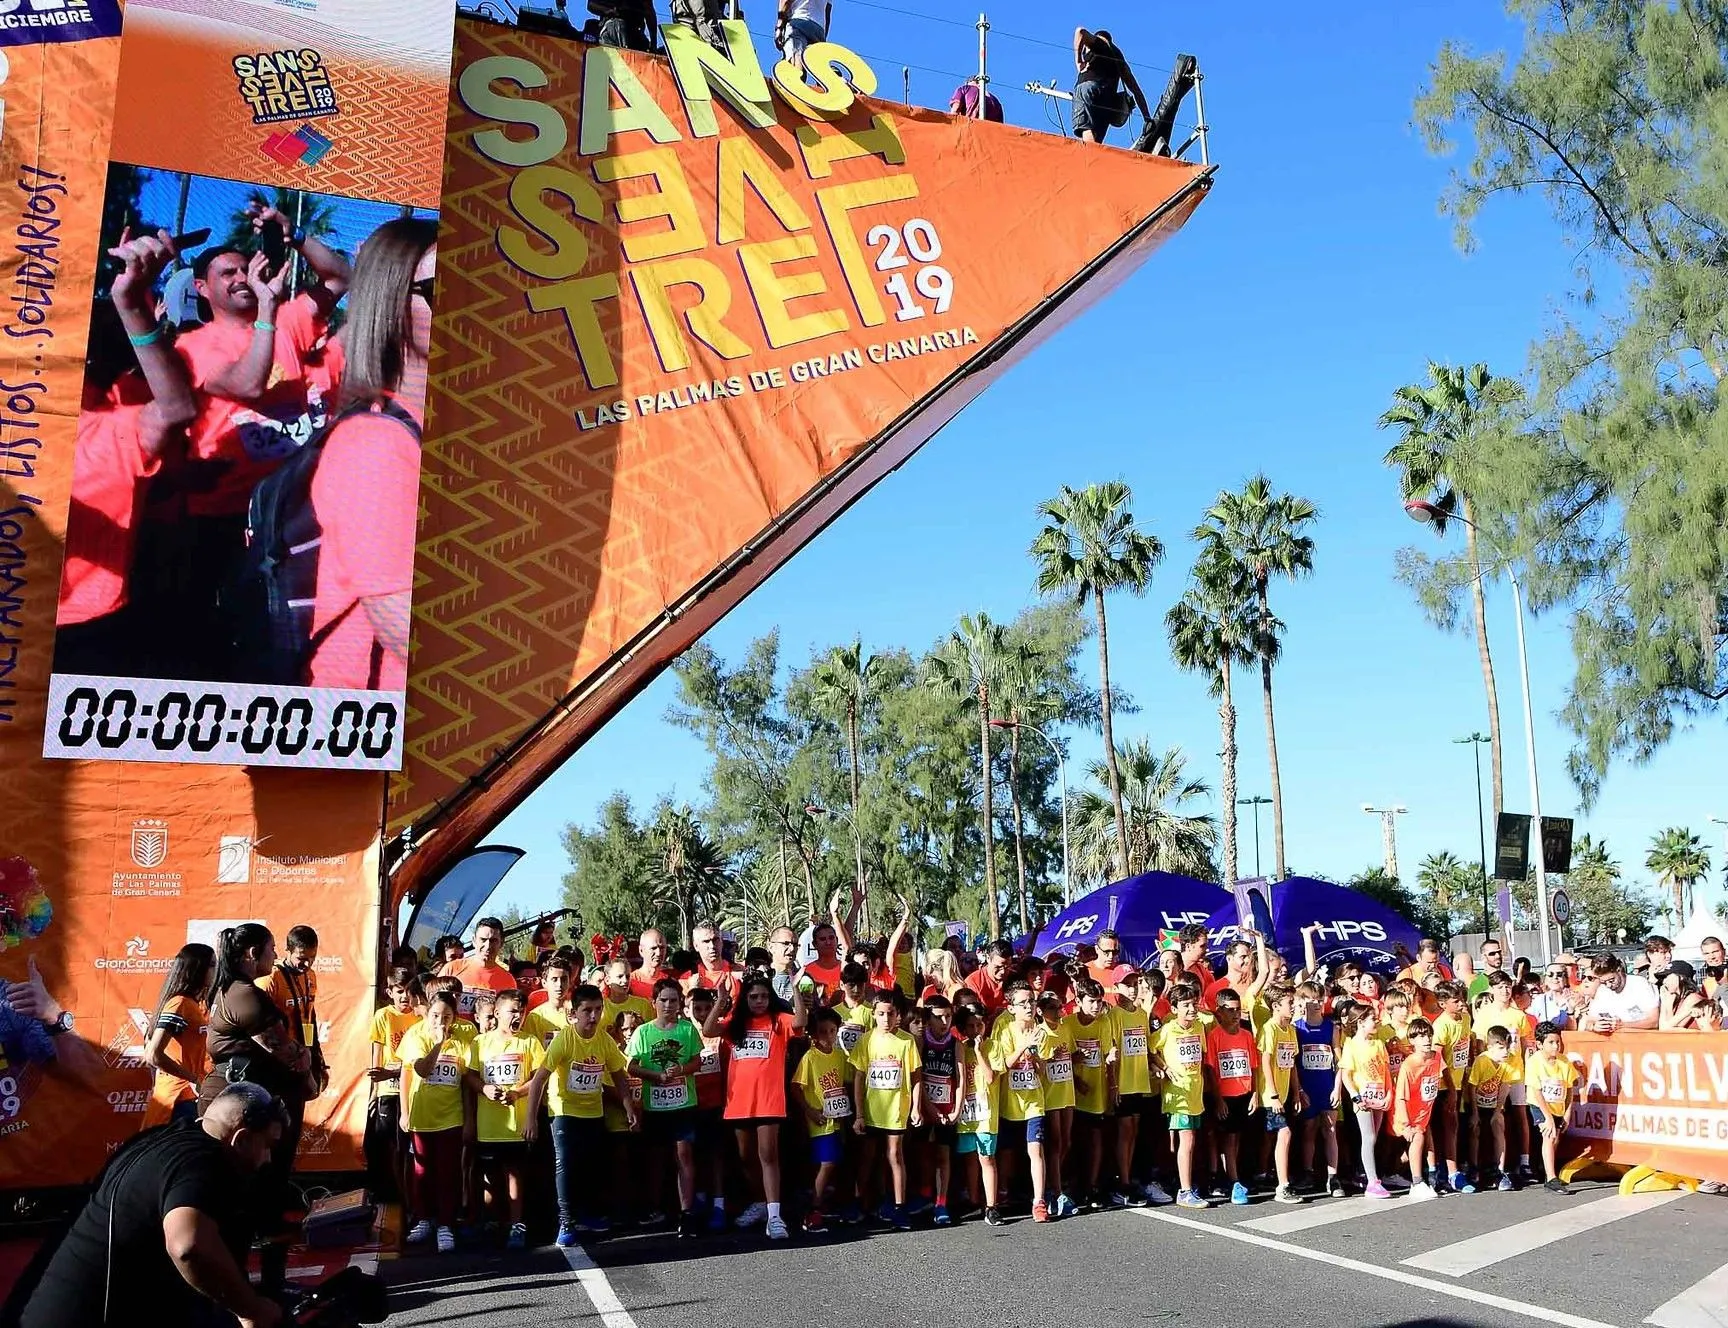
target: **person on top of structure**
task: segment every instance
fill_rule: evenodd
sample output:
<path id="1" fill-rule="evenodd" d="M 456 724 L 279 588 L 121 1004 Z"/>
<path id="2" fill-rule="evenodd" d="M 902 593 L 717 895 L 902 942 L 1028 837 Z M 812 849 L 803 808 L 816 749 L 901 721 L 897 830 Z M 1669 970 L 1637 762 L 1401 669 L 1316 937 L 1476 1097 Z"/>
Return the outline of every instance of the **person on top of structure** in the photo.
<path id="1" fill-rule="evenodd" d="M 980 118 L 999 123 L 1004 122 L 1003 106 L 993 92 L 985 95 L 983 116 L 979 117 L 979 99 L 976 79 L 969 79 L 954 90 L 949 105 L 950 113 L 971 118 Z"/>
<path id="2" fill-rule="evenodd" d="M 832 5 L 825 0 L 780 0 L 776 24 L 776 41 L 783 55 L 801 74 L 805 72 L 805 52 L 808 46 L 825 41 L 831 27 Z"/>
<path id="3" fill-rule="evenodd" d="M 1073 97 L 1073 133 L 1087 143 L 1103 143 L 1109 128 L 1124 126 L 1136 104 L 1143 117 L 1150 121 L 1152 112 L 1126 58 L 1105 29 L 1093 32 L 1082 27 L 1075 29 L 1074 48 L 1077 76 Z"/>

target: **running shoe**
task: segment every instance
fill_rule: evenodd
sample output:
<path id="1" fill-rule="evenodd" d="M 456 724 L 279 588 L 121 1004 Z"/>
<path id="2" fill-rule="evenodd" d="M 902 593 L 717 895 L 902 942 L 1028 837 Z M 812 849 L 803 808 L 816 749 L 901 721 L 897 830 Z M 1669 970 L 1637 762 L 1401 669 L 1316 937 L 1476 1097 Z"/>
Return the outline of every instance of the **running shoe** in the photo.
<path id="1" fill-rule="evenodd" d="M 667 1214 L 662 1210 L 654 1209 L 641 1218 L 641 1226 L 648 1228 L 658 1228 L 666 1225 L 668 1221 Z"/>
<path id="2" fill-rule="evenodd" d="M 1246 1185 L 1236 1182 L 1232 1187 L 1230 1195 L 1230 1202 L 1234 1205 L 1241 1206 L 1248 1205 L 1251 1201 L 1250 1193 Z"/>
<path id="3" fill-rule="evenodd" d="M 1341 1178 L 1334 1173 L 1327 1178 L 1324 1194 L 1328 1197 L 1343 1197 L 1347 1195 L 1348 1191 Z"/>
<path id="4" fill-rule="evenodd" d="M 1032 1205 L 1032 1216 L 1035 1223 L 1047 1223 L 1051 1221 L 1051 1217 L 1046 1201 L 1038 1200 Z"/>
<path id="5" fill-rule="evenodd" d="M 895 1212 L 895 1206 L 891 1200 L 883 1200 L 878 1209 L 877 1215 L 878 1220 L 885 1225 L 893 1225 Z"/>
<path id="6" fill-rule="evenodd" d="M 1209 1200 L 1216 1201 L 1224 1201 L 1229 1197 L 1228 1192 L 1222 1184 L 1215 1183 L 1211 1187 L 1206 1196 Z"/>
<path id="7" fill-rule="evenodd" d="M 767 1220 L 768 1211 L 765 1203 L 756 1202 L 749 1205 L 740 1213 L 735 1222 L 736 1227 L 744 1229 L 754 1225 L 761 1225 Z"/>
<path id="8" fill-rule="evenodd" d="M 407 1244 L 421 1244 L 431 1239 L 434 1231 L 433 1222 L 424 1219 L 415 1223 L 405 1238 Z"/>
<path id="9" fill-rule="evenodd" d="M 703 1233 L 704 1225 L 700 1213 L 694 1210 L 690 1210 L 681 1214 L 677 1223 L 677 1235 L 679 1239 L 695 1239 Z"/>
<path id="10" fill-rule="evenodd" d="M 1126 1206 L 1132 1208 L 1143 1208 L 1148 1206 L 1150 1201 L 1143 1189 L 1138 1186 L 1132 1186 L 1126 1189 L 1125 1198 Z"/>
<path id="11" fill-rule="evenodd" d="M 986 1207 L 984 1217 L 985 1224 L 992 1227 L 1000 1227 L 1006 1225 L 1005 1221 L 998 1207 Z"/>
<path id="12" fill-rule="evenodd" d="M 765 1233 L 768 1240 L 773 1241 L 783 1241 L 789 1239 L 790 1232 L 787 1225 L 782 1216 L 776 1215 L 769 1215 L 765 1223 Z"/>
<path id="13" fill-rule="evenodd" d="M 933 1222 L 936 1227 L 943 1228 L 951 1226 L 953 1221 L 948 1208 L 946 1204 L 936 1204 L 933 1208 Z"/>
<path id="14" fill-rule="evenodd" d="M 889 1222 L 896 1231 L 910 1231 L 912 1227 L 910 1216 L 903 1206 L 893 1205 L 890 1210 Z"/>
<path id="15" fill-rule="evenodd" d="M 1452 1173 L 1450 1180 L 1450 1185 L 1452 1189 L 1460 1193 L 1473 1192 L 1468 1174 L 1462 1171 Z M 1468 1190 L 1466 1186 L 1471 1186 Z"/>
<path id="16" fill-rule="evenodd" d="M 838 1224 L 845 1226 L 854 1226 L 860 1224 L 863 1219 L 861 1208 L 856 1202 L 846 1204 L 835 1219 Z"/>
<path id="17" fill-rule="evenodd" d="M 1536 1184 L 1536 1180 L 1531 1167 L 1526 1163 L 1521 1163 L 1514 1177 L 1520 1189 Z"/>
<path id="18" fill-rule="evenodd" d="M 578 1234 L 573 1225 L 565 1224 L 560 1227 L 555 1243 L 558 1248 L 565 1249 L 575 1247 L 580 1243 Z"/>
<path id="19" fill-rule="evenodd" d="M 453 1230 L 447 1226 L 439 1226 L 436 1231 L 436 1247 L 439 1253 L 449 1253 L 455 1250 L 456 1240 Z"/>
<path id="20" fill-rule="evenodd" d="M 1516 1187 L 1513 1179 L 1511 1175 L 1503 1173 L 1496 1184 L 1496 1189 L 1503 1192 L 1513 1191 Z"/>
<path id="21" fill-rule="evenodd" d="M 1426 1182 L 1418 1182 L 1410 1187 L 1408 1194 L 1409 1202 L 1414 1203 L 1432 1200 L 1438 1197 L 1436 1192 L 1432 1186 Z"/>
<path id="22" fill-rule="evenodd" d="M 1391 1192 L 1385 1185 L 1378 1181 L 1368 1183 L 1364 1190 L 1364 1196 L 1373 1199 L 1387 1199 L 1391 1198 Z"/>
<path id="23" fill-rule="evenodd" d="M 1386 1189 L 1396 1193 L 1407 1191 L 1411 1188 L 1411 1182 L 1400 1176 L 1392 1175 L 1381 1178 Z"/>
<path id="24" fill-rule="evenodd" d="M 1714 1180 L 1704 1180 L 1699 1182 L 1696 1192 L 1702 1194 L 1721 1195 L 1728 1194 L 1728 1183 Z"/>
<path id="25" fill-rule="evenodd" d="M 1177 1206 L 1192 1209 L 1206 1209 L 1211 1206 L 1208 1200 L 1197 1190 L 1185 1190 L 1179 1192 L 1176 1198 Z"/>
<path id="26" fill-rule="evenodd" d="M 1120 1207 L 1128 1207 L 1131 1201 L 1128 1192 L 1122 1189 L 1116 1189 L 1109 1193 L 1109 1206 Z"/>
<path id="27" fill-rule="evenodd" d="M 1547 1180 L 1544 1184 L 1544 1188 L 1550 1192 L 1565 1195 L 1570 1195 L 1571 1191 L 1563 1181 L 1555 1177 Z"/>
<path id="28" fill-rule="evenodd" d="M 822 1213 L 813 1210 L 806 1213 L 802 1222 L 802 1229 L 808 1233 L 822 1233 L 828 1231 Z"/>
<path id="29" fill-rule="evenodd" d="M 1144 1188 L 1145 1197 L 1152 1206 L 1167 1206 L 1173 1202 L 1172 1196 L 1156 1181 L 1150 1181 Z"/>
<path id="30" fill-rule="evenodd" d="M 1289 1186 L 1277 1186 L 1274 1193 L 1274 1202 L 1288 1204 L 1301 1204 L 1305 1202 L 1304 1198 Z"/>
<path id="31" fill-rule="evenodd" d="M 598 1216 L 588 1220 L 586 1224 L 586 1230 L 590 1233 L 597 1235 L 604 1235 L 610 1233 L 612 1226 L 611 1222 L 604 1216 Z M 581 1224 L 578 1224 L 578 1230 L 583 1229 Z"/>
<path id="32" fill-rule="evenodd" d="M 917 1217 L 932 1209 L 932 1200 L 927 1196 L 921 1194 L 913 1197 L 907 1206 L 908 1216 Z"/>
<path id="33" fill-rule="evenodd" d="M 1462 1185 L 1455 1188 L 1458 1194 L 1465 1195 L 1473 1194 L 1477 1192 L 1477 1188 L 1474 1183 L 1466 1179 Z"/>
<path id="34" fill-rule="evenodd" d="M 510 1250 L 524 1250 L 527 1246 L 527 1230 L 524 1223 L 516 1223 L 511 1226 L 506 1242 L 506 1248 Z"/>
<path id="35" fill-rule="evenodd" d="M 716 1204 L 711 1206 L 708 1224 L 710 1231 L 717 1232 L 725 1230 L 728 1225 L 728 1218 L 723 1204 Z"/>

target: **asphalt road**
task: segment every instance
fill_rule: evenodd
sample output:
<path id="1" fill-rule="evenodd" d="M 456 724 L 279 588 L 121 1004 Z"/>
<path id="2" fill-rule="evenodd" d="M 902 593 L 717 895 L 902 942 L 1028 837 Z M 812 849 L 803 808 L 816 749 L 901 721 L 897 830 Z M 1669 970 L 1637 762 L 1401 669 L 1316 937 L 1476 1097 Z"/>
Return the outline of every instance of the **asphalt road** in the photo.
<path id="1" fill-rule="evenodd" d="M 1728 1199 L 1697 1195 L 1617 1196 L 1610 1187 L 1579 1186 L 1569 1199 L 1541 1191 L 1450 1197 L 1424 1205 L 1327 1201 L 1295 1209 L 1266 1203 L 1193 1214 L 1173 1209 L 1105 1212 L 1040 1227 L 1023 1218 L 996 1230 L 971 1221 L 946 1231 L 839 1233 L 769 1247 L 757 1231 L 682 1242 L 653 1234 L 617 1237 L 569 1252 L 548 1248 L 517 1255 L 472 1252 L 386 1261 L 380 1269 L 393 1286 L 391 1326 L 450 1324 L 486 1328 L 532 1323 L 644 1328 L 740 1323 L 756 1328 L 821 1328 L 826 1325 L 916 1328 L 947 1322 L 1077 1328 L 1148 1323 L 1224 1328 L 1275 1321 L 1290 1328 L 1467 1324 L 1511 1328 L 1546 1322 L 1572 1328 L 1723 1328 L 1728 1325 Z"/>

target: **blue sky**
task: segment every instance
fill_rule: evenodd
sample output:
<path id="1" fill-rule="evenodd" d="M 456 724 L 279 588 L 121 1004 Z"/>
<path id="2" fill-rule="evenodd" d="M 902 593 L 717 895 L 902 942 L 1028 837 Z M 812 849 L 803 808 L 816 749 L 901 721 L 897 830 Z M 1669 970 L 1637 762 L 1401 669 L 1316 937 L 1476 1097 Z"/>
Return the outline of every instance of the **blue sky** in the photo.
<path id="1" fill-rule="evenodd" d="M 1110 28 L 1155 98 L 1177 49 L 1200 56 L 1218 182 L 1186 230 L 1108 299 L 1039 350 L 720 624 L 708 639 L 728 659 L 774 626 L 795 665 L 815 648 L 861 634 L 866 646 L 930 644 L 967 611 L 1008 618 L 1031 599 L 1035 506 L 1059 487 L 1121 477 L 1134 487 L 1136 514 L 1169 548 L 1146 599 L 1113 604 L 1113 671 L 1143 707 L 1116 732 L 1182 746 L 1216 789 L 1217 713 L 1202 681 L 1171 666 L 1162 625 L 1193 557 L 1187 534 L 1214 495 L 1259 470 L 1318 505 L 1316 575 L 1273 593 L 1289 633 L 1275 682 L 1290 869 L 1342 878 L 1381 859 L 1380 823 L 1360 806 L 1402 803 L 1398 852 L 1407 879 L 1423 855 L 1447 848 L 1471 860 L 1478 842 L 1470 749 L 1450 741 L 1487 725 L 1473 638 L 1435 632 L 1392 576 L 1396 548 L 1433 539 L 1404 516 L 1375 421 L 1397 384 L 1420 379 L 1430 358 L 1516 371 L 1570 288 L 1570 262 L 1540 200 L 1507 199 L 1484 216 L 1477 252 L 1462 256 L 1436 203 L 1451 166 L 1428 155 L 1409 121 L 1412 99 L 1445 39 L 1502 50 L 1518 35 L 1495 0 L 1409 0 L 1402 5 L 1294 6 L 1256 1 L 1182 8 L 1107 0 L 1083 8 L 1002 0 L 992 5 L 991 75 L 1012 122 L 1045 125 L 1044 102 L 1017 90 L 1030 80 L 1070 82 L 1073 24 Z M 662 719 L 675 690 L 669 675 L 654 683 L 489 838 L 529 850 L 499 898 L 530 909 L 555 904 L 566 863 L 558 833 L 620 788 L 644 808 L 663 792 L 700 804 L 705 763 L 701 747 Z M 1618 766 L 1580 829 L 1606 839 L 1637 882 L 1651 834 L 1676 823 L 1703 834 L 1721 866 L 1720 728 L 1684 735 L 1645 767 Z M 948 22 L 837 0 L 834 36 L 870 58 L 888 90 L 911 63 L 913 101 L 941 105 L 976 62 L 975 10 L 941 0 Z M 1564 772 L 1568 738 L 1556 719 L 1572 669 L 1565 618 L 1532 622 L 1530 652 L 1544 813 L 1575 814 L 1577 797 Z M 1490 625 L 1500 683 L 1508 810 L 1529 810 L 1509 586 L 1491 588 Z M 1238 691 L 1241 794 L 1268 792 L 1257 676 L 1244 674 Z M 1070 770 L 1099 754 L 1097 738 L 1074 733 Z M 1243 817 L 1242 870 L 1254 864 L 1253 822 Z M 1270 819 L 1264 817 L 1264 866 L 1271 869 Z"/>

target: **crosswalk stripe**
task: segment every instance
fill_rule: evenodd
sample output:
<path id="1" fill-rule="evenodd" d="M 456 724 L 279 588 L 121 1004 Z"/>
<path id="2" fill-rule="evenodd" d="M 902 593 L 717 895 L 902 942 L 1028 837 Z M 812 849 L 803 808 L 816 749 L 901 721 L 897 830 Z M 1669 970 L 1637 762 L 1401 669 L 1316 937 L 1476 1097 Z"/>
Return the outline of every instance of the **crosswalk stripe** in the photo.
<path id="1" fill-rule="evenodd" d="M 1654 1209 L 1683 1196 L 1682 1190 L 1645 1194 L 1613 1195 L 1451 1244 L 1401 1261 L 1404 1265 L 1453 1276 L 1462 1276 L 1607 1224 Z"/>
<path id="2" fill-rule="evenodd" d="M 1234 1224 L 1243 1228 L 1272 1235 L 1286 1235 L 1367 1215 L 1371 1212 L 1385 1213 L 1402 1206 L 1402 1201 L 1356 1197 L 1330 1201 L 1312 1202 L 1301 1207 L 1277 1212 L 1272 1215 Z"/>
<path id="3" fill-rule="evenodd" d="M 1660 1328 L 1728 1328 L 1728 1265 L 1724 1265 L 1656 1309 L 1643 1322 Z"/>

